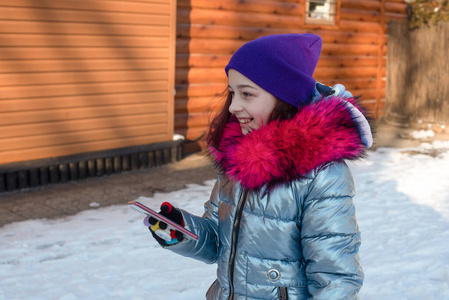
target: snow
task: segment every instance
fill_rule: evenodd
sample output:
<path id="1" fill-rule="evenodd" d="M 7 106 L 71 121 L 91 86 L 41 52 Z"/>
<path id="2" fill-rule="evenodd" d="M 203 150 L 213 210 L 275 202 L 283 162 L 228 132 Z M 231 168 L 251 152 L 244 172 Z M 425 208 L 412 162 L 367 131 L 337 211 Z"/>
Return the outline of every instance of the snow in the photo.
<path id="1" fill-rule="evenodd" d="M 208 288 L 215 278 L 215 265 L 209 265 L 176 255 L 159 247 L 143 224 L 143 216 L 125 205 L 102 208 L 94 208 L 75 215 L 54 220 L 31 220 L 9 224 L 0 228 L 0 299 L 53 300 L 103 299 L 114 300 L 203 299 Z M 449 142 L 445 141 L 406 149 L 382 148 L 370 153 L 367 160 L 349 164 L 357 187 L 355 200 L 358 218 L 363 240 L 360 252 L 366 279 L 360 294 L 361 299 L 417 299 L 449 299 L 449 209 Z M 195 214 L 202 214 L 203 204 L 208 199 L 214 180 L 198 185 L 190 185 L 186 189 L 164 194 L 157 194 L 152 198 L 139 198 L 140 201 L 155 209 L 166 200 Z"/>
<path id="2" fill-rule="evenodd" d="M 427 129 L 429 130 L 425 130 L 413 131 L 411 134 L 411 138 L 414 139 L 424 139 L 431 138 L 435 137 L 435 133 L 433 130 Z"/>
<path id="3" fill-rule="evenodd" d="M 178 134 L 174 134 L 173 137 L 173 141 L 185 140 L 185 137 L 182 135 Z"/>

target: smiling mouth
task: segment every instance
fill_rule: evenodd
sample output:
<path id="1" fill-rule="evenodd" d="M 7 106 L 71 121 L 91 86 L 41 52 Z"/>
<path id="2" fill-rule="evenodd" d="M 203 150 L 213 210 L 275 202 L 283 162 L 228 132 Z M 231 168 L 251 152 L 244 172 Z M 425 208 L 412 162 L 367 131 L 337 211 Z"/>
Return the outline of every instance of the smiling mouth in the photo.
<path id="1" fill-rule="evenodd" d="M 240 124 L 246 124 L 252 121 L 254 119 L 252 118 L 248 119 L 238 119 Z"/>

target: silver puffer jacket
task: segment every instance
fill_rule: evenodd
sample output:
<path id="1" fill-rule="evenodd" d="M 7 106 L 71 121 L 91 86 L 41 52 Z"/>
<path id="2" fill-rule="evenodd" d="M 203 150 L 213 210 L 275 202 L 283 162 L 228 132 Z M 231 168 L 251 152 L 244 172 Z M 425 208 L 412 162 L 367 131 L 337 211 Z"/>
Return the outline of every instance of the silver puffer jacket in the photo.
<path id="1" fill-rule="evenodd" d="M 205 214 L 200 218 L 182 210 L 185 227 L 200 236 L 198 241 L 186 240 L 166 248 L 180 254 L 209 263 L 218 263 L 217 279 L 207 292 L 207 299 L 356 299 L 363 282 L 363 273 L 358 254 L 361 241 L 353 200 L 355 190 L 351 172 L 343 160 L 356 159 L 363 155 L 365 150 L 356 125 L 339 98 L 331 98 L 313 105 L 308 109 L 301 110 L 293 120 L 272 123 L 243 137 L 238 122 L 231 119 L 220 144 L 220 151 L 211 149 L 217 164 L 221 171 L 210 198 L 205 205 Z"/>

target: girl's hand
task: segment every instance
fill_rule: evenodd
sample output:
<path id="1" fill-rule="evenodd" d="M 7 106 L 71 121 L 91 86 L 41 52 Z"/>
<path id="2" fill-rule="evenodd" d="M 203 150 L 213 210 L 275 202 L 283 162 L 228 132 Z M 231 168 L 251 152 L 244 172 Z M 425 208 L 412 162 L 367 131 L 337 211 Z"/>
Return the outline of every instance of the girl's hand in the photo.
<path id="1" fill-rule="evenodd" d="M 162 246 L 166 246 L 181 242 L 184 238 L 183 234 L 179 231 L 171 230 L 167 228 L 167 224 L 152 217 L 147 217 L 144 222 L 148 227 L 153 236 Z M 169 202 L 164 202 L 161 206 L 161 210 L 159 213 L 171 220 L 184 227 L 184 224 L 181 212 L 170 204 Z"/>

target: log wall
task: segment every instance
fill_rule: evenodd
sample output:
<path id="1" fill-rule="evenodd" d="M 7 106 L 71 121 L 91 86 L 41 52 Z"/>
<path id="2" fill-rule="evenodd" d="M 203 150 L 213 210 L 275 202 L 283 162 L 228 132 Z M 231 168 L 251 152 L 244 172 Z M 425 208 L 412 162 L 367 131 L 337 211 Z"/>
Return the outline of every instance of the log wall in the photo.
<path id="1" fill-rule="evenodd" d="M 385 106 L 386 46 L 386 24 L 391 19 L 404 19 L 406 4 L 403 0 L 338 0 L 337 21 L 336 26 L 305 25 L 305 0 L 286 0 L 270 1 L 248 0 L 178 0 L 176 65 L 175 132 L 185 135 L 189 139 L 195 139 L 206 131 L 211 111 L 216 104 L 210 101 L 226 88 L 226 76 L 223 69 L 233 53 L 243 44 L 258 37 L 270 34 L 289 33 L 304 33 L 309 32 L 319 34 L 323 39 L 322 54 L 314 76 L 317 80 L 327 85 L 342 84 L 355 95 L 362 95 L 362 102 L 376 118 L 382 115 Z"/>
<path id="2" fill-rule="evenodd" d="M 174 81 L 176 2 L 172 0 L 129 1 L 125 0 L 46 0 L 0 0 L 0 165 L 4 164 L 104 150 L 169 141 L 173 139 L 174 102 L 173 97 Z"/>

